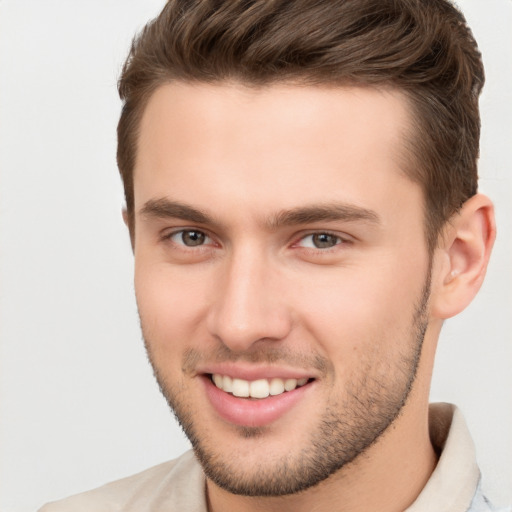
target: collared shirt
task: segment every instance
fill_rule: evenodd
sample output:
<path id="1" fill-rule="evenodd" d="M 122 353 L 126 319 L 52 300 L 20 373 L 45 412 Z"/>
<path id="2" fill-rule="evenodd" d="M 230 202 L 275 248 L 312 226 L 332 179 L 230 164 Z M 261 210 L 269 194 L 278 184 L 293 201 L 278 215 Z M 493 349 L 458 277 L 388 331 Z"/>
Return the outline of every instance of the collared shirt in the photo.
<path id="1" fill-rule="evenodd" d="M 202 469 L 191 450 L 177 459 L 158 465 L 140 473 L 105 485 L 97 489 L 46 505 L 38 512 L 207 512 L 205 489 L 206 481 Z M 430 409 L 430 435 L 433 446 L 441 454 L 437 465 L 425 487 L 415 501 L 405 512 L 512 512 L 512 507 L 498 510 L 493 508 L 480 489 L 480 473 L 476 462 L 474 446 L 461 413 L 456 407 L 450 404 L 431 404 Z"/>

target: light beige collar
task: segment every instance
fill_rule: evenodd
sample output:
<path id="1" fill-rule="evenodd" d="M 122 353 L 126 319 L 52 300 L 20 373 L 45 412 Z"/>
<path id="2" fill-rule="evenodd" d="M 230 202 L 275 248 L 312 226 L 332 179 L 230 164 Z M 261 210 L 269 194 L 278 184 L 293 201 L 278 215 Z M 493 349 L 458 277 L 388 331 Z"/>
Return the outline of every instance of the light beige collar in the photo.
<path id="1" fill-rule="evenodd" d="M 430 404 L 429 417 L 430 437 L 433 445 L 437 452 L 441 454 L 437 465 L 428 482 L 414 503 L 405 512 L 467 512 L 476 490 L 480 477 L 480 472 L 476 462 L 475 449 L 461 412 L 453 405 L 445 403 Z"/>

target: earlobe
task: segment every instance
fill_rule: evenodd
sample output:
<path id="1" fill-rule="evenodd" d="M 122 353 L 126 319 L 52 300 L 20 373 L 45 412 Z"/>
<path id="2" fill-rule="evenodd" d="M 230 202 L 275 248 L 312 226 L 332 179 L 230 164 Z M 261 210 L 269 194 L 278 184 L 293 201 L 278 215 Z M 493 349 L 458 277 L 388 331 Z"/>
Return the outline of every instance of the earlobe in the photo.
<path id="1" fill-rule="evenodd" d="M 467 200 L 460 211 L 449 220 L 437 256 L 440 261 L 436 270 L 435 282 L 433 287 L 434 293 L 431 298 L 432 314 L 438 318 L 445 319 L 453 316 L 465 309 L 475 296 L 480 288 L 485 275 L 496 233 L 493 203 L 488 198 L 480 193 Z"/>

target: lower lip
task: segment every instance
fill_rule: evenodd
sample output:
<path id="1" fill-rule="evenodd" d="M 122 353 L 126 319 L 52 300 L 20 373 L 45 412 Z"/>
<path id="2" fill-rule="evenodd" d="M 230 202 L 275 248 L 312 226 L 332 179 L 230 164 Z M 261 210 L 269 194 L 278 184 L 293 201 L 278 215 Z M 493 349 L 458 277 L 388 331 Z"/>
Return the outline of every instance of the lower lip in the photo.
<path id="1" fill-rule="evenodd" d="M 298 403 L 312 387 L 313 382 L 308 383 L 291 391 L 285 392 L 279 395 L 271 396 L 264 399 L 251 399 L 235 397 L 231 394 L 225 392 L 215 386 L 209 377 L 204 376 L 203 379 L 205 385 L 206 393 L 213 407 L 220 417 L 230 423 L 241 426 L 254 427 L 259 427 L 267 425 L 277 420 L 284 415 Z"/>

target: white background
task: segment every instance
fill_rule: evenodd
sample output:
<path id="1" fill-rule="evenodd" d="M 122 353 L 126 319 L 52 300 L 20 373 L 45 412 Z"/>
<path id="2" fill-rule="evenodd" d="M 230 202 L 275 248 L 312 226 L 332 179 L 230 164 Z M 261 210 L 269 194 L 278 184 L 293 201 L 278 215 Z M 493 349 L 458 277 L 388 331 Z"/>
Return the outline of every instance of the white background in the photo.
<path id="1" fill-rule="evenodd" d="M 158 391 L 143 351 L 133 295 L 132 260 L 128 238 L 121 220 L 122 190 L 115 163 L 115 130 L 120 107 L 115 84 L 133 33 L 160 10 L 163 0 L 0 0 L 0 335 L 1 462 L 0 471 L 0 511 L 5 512 L 29 512 L 46 502 L 125 476 L 180 454 L 187 445 Z M 512 2 L 508 0 L 460 0 L 484 54 L 488 82 L 481 102 L 483 123 L 481 170 L 481 189 L 495 200 L 500 233 L 487 280 L 479 297 L 458 319 L 448 322 L 441 339 L 431 399 L 456 402 L 464 411 L 473 435 L 488 494 L 498 504 L 512 503 L 512 176 Z"/>

